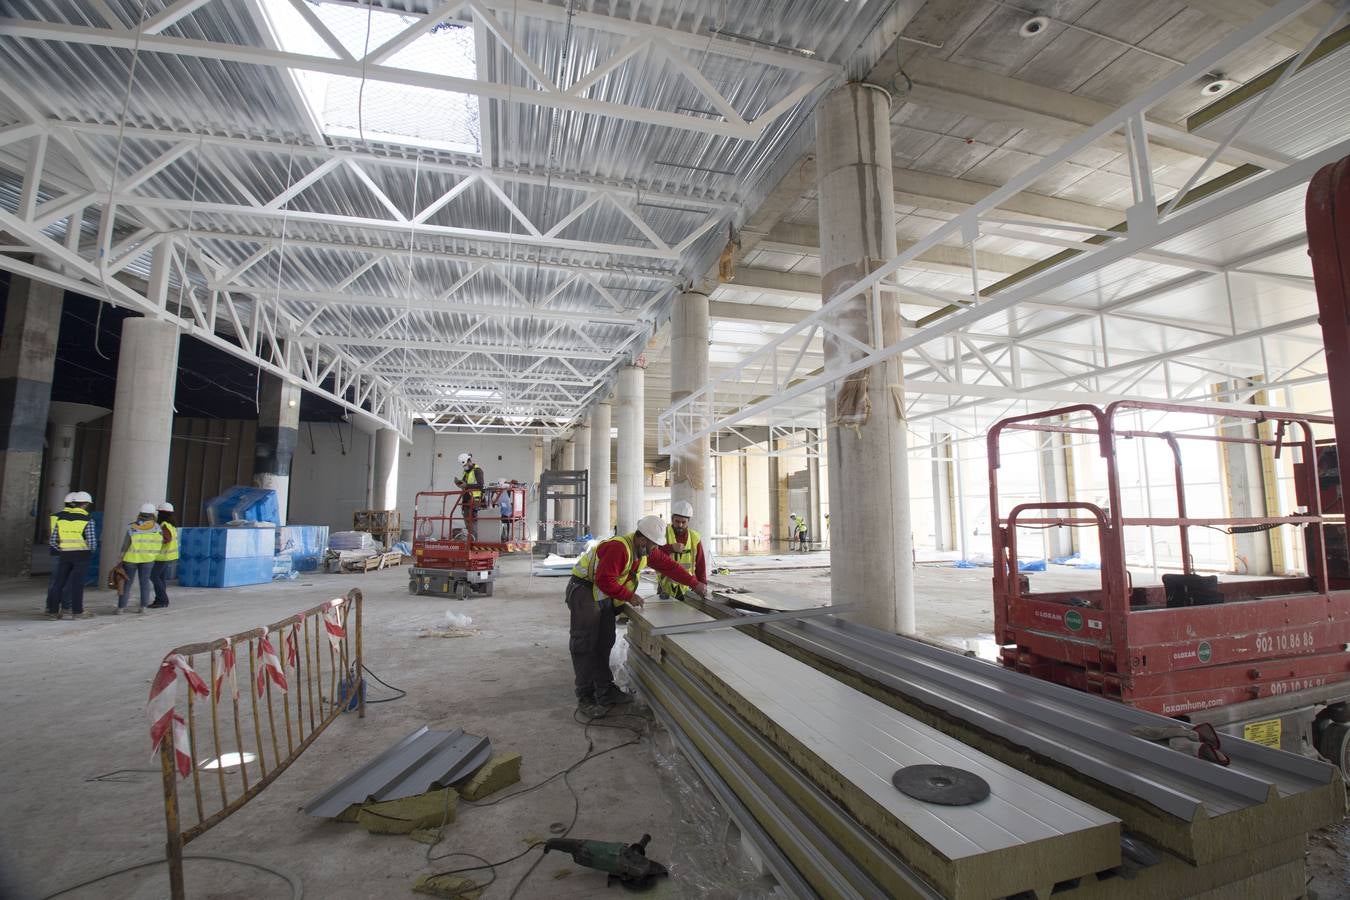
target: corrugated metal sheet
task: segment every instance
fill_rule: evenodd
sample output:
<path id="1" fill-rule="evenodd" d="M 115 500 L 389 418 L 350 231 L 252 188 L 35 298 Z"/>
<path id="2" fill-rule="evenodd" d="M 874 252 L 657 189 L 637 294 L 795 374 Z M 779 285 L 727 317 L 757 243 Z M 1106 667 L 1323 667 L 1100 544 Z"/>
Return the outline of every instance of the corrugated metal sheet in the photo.
<path id="1" fill-rule="evenodd" d="M 308 815 L 329 818 L 339 815 L 350 806 L 371 800 L 380 801 L 416 796 L 432 789 L 446 787 L 469 776 L 486 762 L 492 754 L 488 738 L 466 734 L 460 729 L 447 732 L 432 731 L 422 726 L 312 800 L 304 809 Z"/>

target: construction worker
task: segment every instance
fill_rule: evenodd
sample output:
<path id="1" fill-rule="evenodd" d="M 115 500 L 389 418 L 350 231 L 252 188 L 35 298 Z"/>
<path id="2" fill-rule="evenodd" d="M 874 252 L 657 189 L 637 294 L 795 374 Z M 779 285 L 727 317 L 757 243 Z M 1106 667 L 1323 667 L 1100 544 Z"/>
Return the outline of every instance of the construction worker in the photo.
<path id="1" fill-rule="evenodd" d="M 459 453 L 458 460 L 463 469 L 461 476 L 454 479 L 455 485 L 463 491 L 461 506 L 466 522 L 466 536 L 469 541 L 477 541 L 476 526 L 477 511 L 483 502 L 483 486 L 485 482 L 482 468 L 475 464 L 470 453 Z"/>
<path id="2" fill-rule="evenodd" d="M 58 552 L 57 592 L 56 598 L 49 597 L 46 617 L 60 620 L 63 616 L 63 608 L 69 610 L 72 618 L 90 618 L 94 614 L 85 612 L 83 605 L 83 593 L 92 554 L 97 550 L 97 530 L 90 514 L 93 499 L 87 492 L 80 491 L 74 493 L 55 518 L 55 523 L 48 546 Z M 53 605 L 53 599 L 58 599 L 59 605 Z"/>
<path id="3" fill-rule="evenodd" d="M 49 545 L 49 581 L 47 593 L 46 608 L 48 616 L 53 609 L 61 610 L 63 606 L 61 593 L 58 588 L 59 554 L 57 550 Z M 49 537 L 56 532 L 58 515 L 56 512 L 49 515 Z M 76 492 L 68 492 L 63 499 L 63 507 L 75 502 Z"/>
<path id="4" fill-rule="evenodd" d="M 581 711 L 591 717 L 603 715 L 606 707 L 630 701 L 632 696 L 615 685 L 608 661 L 616 639 L 615 619 L 626 603 L 641 608 L 643 600 L 635 591 L 642 568 L 648 563 L 660 574 L 692 590 L 701 597 L 706 595 L 706 584 L 696 579 L 661 549 L 666 537 L 665 524 L 659 516 L 646 516 L 638 521 L 635 532 L 604 539 L 581 555 L 573 569 L 564 595 L 570 612 L 569 648 L 575 675 L 575 691 Z"/>
<path id="5" fill-rule="evenodd" d="M 163 543 L 155 505 L 148 502 L 140 507 L 136 520 L 127 526 L 120 552 L 120 562 L 127 576 L 119 593 L 115 615 L 120 615 L 126 607 L 133 580 L 138 582 L 140 595 L 137 613 L 144 613 L 150 604 L 152 570 Z"/>
<path id="6" fill-rule="evenodd" d="M 808 542 L 809 536 L 807 523 L 804 517 L 798 517 L 796 525 L 796 536 L 799 544 L 798 549 L 803 552 L 808 551 Z"/>
<path id="7" fill-rule="evenodd" d="M 176 516 L 174 506 L 166 501 L 157 505 L 156 510 L 162 540 L 160 549 L 151 571 L 151 582 L 154 592 L 154 601 L 150 608 L 166 608 L 170 605 L 167 590 L 167 581 L 175 577 L 177 561 L 179 557 L 178 530 L 175 520 Z"/>
<path id="8" fill-rule="evenodd" d="M 690 529 L 689 524 L 693 514 L 692 504 L 686 501 L 679 501 L 672 505 L 671 523 L 667 526 L 663 551 L 694 577 L 700 583 L 707 583 L 707 566 L 700 534 Z M 686 587 L 664 576 L 658 576 L 658 595 L 663 598 L 681 599 L 686 592 Z"/>
<path id="9" fill-rule="evenodd" d="M 797 514 L 793 513 L 790 517 L 789 540 L 789 550 L 806 550 L 807 526 L 804 518 L 800 518 Z"/>

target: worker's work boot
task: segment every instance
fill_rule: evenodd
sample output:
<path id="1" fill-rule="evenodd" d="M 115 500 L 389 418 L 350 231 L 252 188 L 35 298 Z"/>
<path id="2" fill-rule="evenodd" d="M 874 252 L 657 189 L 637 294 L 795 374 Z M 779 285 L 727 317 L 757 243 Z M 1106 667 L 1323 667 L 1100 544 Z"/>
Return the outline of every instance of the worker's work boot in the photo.
<path id="1" fill-rule="evenodd" d="M 616 685 L 611 683 L 601 691 L 597 691 L 596 700 L 599 705 L 609 706 L 620 705 L 633 702 L 634 698 L 632 694 L 623 690 Z"/>
<path id="2" fill-rule="evenodd" d="M 166 601 L 161 601 L 157 600 L 150 604 L 150 608 L 157 609 L 167 608 L 170 604 Z"/>

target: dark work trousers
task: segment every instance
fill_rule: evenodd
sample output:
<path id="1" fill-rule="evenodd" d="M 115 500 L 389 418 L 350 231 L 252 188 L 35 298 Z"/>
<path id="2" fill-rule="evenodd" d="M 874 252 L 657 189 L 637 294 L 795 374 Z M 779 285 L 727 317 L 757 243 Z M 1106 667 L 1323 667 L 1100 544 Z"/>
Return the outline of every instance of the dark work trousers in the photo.
<path id="1" fill-rule="evenodd" d="M 62 599 L 58 576 L 60 567 L 59 562 L 59 555 L 53 551 L 50 555 L 50 566 L 46 605 L 47 612 L 55 614 L 62 605 Z"/>
<path id="2" fill-rule="evenodd" d="M 610 653 L 616 641 L 616 611 L 613 602 L 607 598 L 595 601 L 592 583 L 573 576 L 569 579 L 566 598 L 570 613 L 570 631 L 569 646 L 575 677 L 575 693 L 579 700 L 589 700 L 611 686 L 614 680 L 609 663 Z"/>
<path id="3" fill-rule="evenodd" d="M 150 576 L 154 594 L 154 602 L 166 606 L 170 605 L 167 588 L 167 581 L 175 577 L 177 561 L 157 561 L 153 563 Z"/>
<path id="4" fill-rule="evenodd" d="M 58 591 L 62 606 L 69 609 L 73 614 L 83 613 L 83 598 L 85 582 L 87 577 L 91 554 L 88 550 L 59 552 L 57 580 L 59 586 Z M 57 609 L 51 607 L 49 602 L 48 612 L 57 612 Z"/>

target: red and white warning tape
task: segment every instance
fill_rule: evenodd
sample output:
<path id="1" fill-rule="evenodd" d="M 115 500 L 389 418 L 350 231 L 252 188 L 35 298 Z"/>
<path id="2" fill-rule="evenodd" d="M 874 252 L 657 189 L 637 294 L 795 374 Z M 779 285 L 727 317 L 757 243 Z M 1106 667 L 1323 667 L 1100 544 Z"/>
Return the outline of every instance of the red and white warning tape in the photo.
<path id="1" fill-rule="evenodd" d="M 239 691 L 235 661 L 235 651 L 232 644 L 228 644 L 224 649 L 214 651 L 216 676 L 213 691 L 215 702 L 219 702 L 224 679 L 229 677 L 232 698 L 237 701 L 239 697 Z"/>
<path id="2" fill-rule="evenodd" d="M 340 652 L 342 642 L 346 634 L 343 619 L 343 607 L 334 604 L 323 612 L 324 625 L 332 650 L 336 653 Z"/>
<path id="3" fill-rule="evenodd" d="M 287 691 L 287 679 L 281 663 L 265 631 L 258 637 L 258 652 L 260 665 L 256 678 L 256 688 L 259 698 L 264 694 L 269 679 L 283 694 Z"/>
<path id="4" fill-rule="evenodd" d="M 171 654 L 163 660 L 151 686 L 147 708 L 153 752 L 158 754 L 166 736 L 171 733 L 176 765 L 181 778 L 189 775 L 194 765 L 185 721 L 176 709 L 177 680 L 180 673 L 184 676 L 191 691 L 201 696 L 209 695 L 209 688 L 193 669 L 185 657 L 179 654 Z"/>

